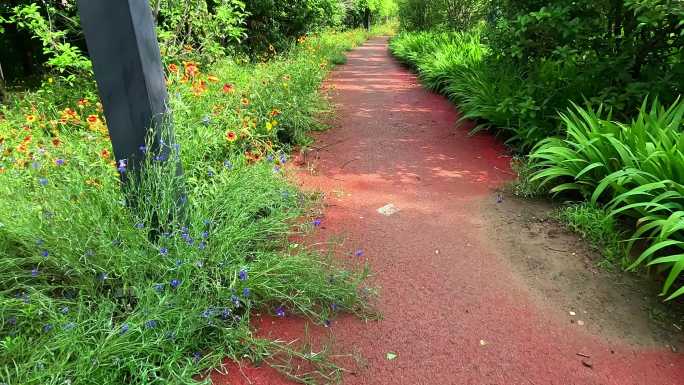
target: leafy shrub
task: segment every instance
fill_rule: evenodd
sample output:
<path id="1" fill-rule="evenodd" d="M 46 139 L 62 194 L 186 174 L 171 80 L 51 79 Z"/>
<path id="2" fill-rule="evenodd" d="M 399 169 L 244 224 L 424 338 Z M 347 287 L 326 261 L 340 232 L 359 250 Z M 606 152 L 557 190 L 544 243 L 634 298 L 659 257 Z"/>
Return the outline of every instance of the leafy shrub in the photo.
<path id="1" fill-rule="evenodd" d="M 632 217 L 638 227 L 627 246 L 631 250 L 637 240 L 645 240 L 649 246 L 629 267 L 633 269 L 642 264 L 661 265 L 670 270 L 662 291 L 663 296 L 669 294 L 684 266 L 684 225 L 682 220 L 684 213 L 684 104 L 678 101 L 667 109 L 655 101 L 649 109 L 645 101 L 638 116 L 629 124 L 622 124 L 603 117 L 601 109 L 597 111 L 577 107 L 562 116 L 567 132 L 566 139 L 550 138 L 540 142 L 528 159 L 536 169 L 533 179 L 550 188 L 550 193 L 575 192 L 588 199 L 595 204 L 604 203 L 610 215 Z M 684 286 L 671 293 L 668 300 L 684 294 Z"/>

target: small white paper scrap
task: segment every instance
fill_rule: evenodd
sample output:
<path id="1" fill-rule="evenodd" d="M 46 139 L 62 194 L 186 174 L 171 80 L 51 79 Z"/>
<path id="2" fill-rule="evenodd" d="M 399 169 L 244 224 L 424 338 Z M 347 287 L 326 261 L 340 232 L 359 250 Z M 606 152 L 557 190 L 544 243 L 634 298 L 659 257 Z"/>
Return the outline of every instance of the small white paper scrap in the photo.
<path id="1" fill-rule="evenodd" d="M 394 205 L 395 204 L 390 203 L 386 205 L 378 209 L 377 208 L 378 214 L 379 213 L 385 216 L 390 216 L 400 211 L 401 210 Z"/>

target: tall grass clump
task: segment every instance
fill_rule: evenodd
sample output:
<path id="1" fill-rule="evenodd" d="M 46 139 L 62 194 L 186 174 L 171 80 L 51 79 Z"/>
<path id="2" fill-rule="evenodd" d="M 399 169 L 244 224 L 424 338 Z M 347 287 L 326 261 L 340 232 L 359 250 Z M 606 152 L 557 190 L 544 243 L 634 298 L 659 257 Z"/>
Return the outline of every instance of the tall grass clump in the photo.
<path id="1" fill-rule="evenodd" d="M 324 325 L 339 310 L 363 316 L 368 311 L 361 288 L 366 272 L 343 269 L 312 251 L 291 247 L 287 238 L 316 228 L 307 216 L 310 199 L 293 186 L 284 175 L 288 146 L 306 141 L 306 132 L 320 127 L 314 116 L 323 107 L 318 90 L 335 57 L 367 36 L 362 31 L 304 37 L 292 51 L 266 63 L 255 65 L 228 60 L 206 69 L 192 62 L 166 64 L 176 142 L 164 141 L 171 158 L 151 152 L 158 144 L 141 145 L 147 164 L 143 175 L 132 175 L 125 162 L 114 162 L 102 109 L 92 88 L 70 88 L 60 81 L 48 80 L 40 90 L 15 99 L 0 115 L 0 384 L 192 384 L 206 369 L 218 367 L 225 357 L 261 362 L 280 352 L 297 355 L 291 348 L 255 337 L 249 325 L 253 310 L 280 316 L 297 314 Z M 313 354 L 298 355 L 320 368 L 299 379 L 310 382 L 329 382 L 330 367 Z M 122 172 L 143 183 L 122 192 L 119 179 Z M 174 162 L 181 161 L 186 176 L 177 177 Z"/>
<path id="2" fill-rule="evenodd" d="M 560 65 L 546 65 L 535 70 L 534 75 L 540 83 L 526 81 L 521 70 L 494 60 L 490 48 L 484 43 L 482 28 L 464 32 L 403 32 L 393 39 L 390 46 L 393 54 L 404 63 L 416 70 L 427 88 L 443 94 L 458 105 L 463 114 L 463 118 L 478 121 L 476 131 L 491 129 L 503 135 L 511 148 L 523 153 L 531 148 L 540 140 L 558 132 L 555 127 L 557 98 L 567 96 L 555 91 L 550 95 L 543 94 L 549 89 L 542 86 L 565 79 L 572 74 L 559 75 L 563 70 Z M 562 88 L 558 84 L 552 87 Z M 545 100 L 541 104 L 536 100 Z"/>
<path id="3" fill-rule="evenodd" d="M 533 178 L 552 193 L 575 193 L 595 204 L 604 204 L 610 215 L 630 218 L 636 225 L 636 231 L 627 243 L 627 249 L 633 249 L 641 243 L 644 249 L 630 265 L 631 270 L 643 265 L 655 266 L 662 271 L 669 271 L 661 293 L 671 299 L 684 295 L 684 287 L 681 283 L 681 273 L 684 268 L 684 158 L 684 103 L 680 100 L 668 107 L 654 101 L 649 107 L 646 101 L 634 121 L 626 124 L 612 121 L 610 115 L 600 110 L 584 109 L 576 106 L 561 116 L 568 135 L 564 138 L 549 138 L 539 143 L 529 157 L 532 166 L 535 170 Z"/>

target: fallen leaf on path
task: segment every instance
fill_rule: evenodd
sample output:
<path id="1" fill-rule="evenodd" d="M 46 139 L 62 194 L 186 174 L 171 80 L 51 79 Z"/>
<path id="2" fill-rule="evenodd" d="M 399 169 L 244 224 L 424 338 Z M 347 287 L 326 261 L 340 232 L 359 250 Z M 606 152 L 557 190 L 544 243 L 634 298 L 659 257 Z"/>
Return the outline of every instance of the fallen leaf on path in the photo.
<path id="1" fill-rule="evenodd" d="M 572 311 L 569 312 L 570 316 L 575 316 L 576 314 L 576 312 Z"/>
<path id="2" fill-rule="evenodd" d="M 393 360 L 397 358 L 397 354 L 392 352 L 388 352 L 386 355 L 387 360 Z"/>
<path id="3" fill-rule="evenodd" d="M 582 360 L 582 365 L 588 368 L 593 368 L 593 364 L 590 361 L 586 360 Z"/>
<path id="4" fill-rule="evenodd" d="M 480 344 L 481 346 L 485 346 L 489 343 L 488 342 L 484 340 L 480 340 Z"/>
<path id="5" fill-rule="evenodd" d="M 577 323 L 579 326 L 584 326 L 585 322 L 581 320 L 578 320 Z"/>

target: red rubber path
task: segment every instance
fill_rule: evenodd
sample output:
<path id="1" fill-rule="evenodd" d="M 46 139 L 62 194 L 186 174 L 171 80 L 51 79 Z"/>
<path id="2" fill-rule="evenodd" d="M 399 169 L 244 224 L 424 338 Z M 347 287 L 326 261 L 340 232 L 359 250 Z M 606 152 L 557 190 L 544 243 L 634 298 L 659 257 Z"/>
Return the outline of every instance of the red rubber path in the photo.
<path id="1" fill-rule="evenodd" d="M 684 356 L 666 351 L 649 351 L 594 336 L 559 315 L 557 310 L 532 301 L 529 291 L 487 242 L 487 232 L 477 206 L 485 199 L 494 199 L 493 190 L 512 176 L 502 146 L 487 135 L 467 136 L 468 127 L 456 128 L 458 113 L 446 99 L 422 89 L 416 77 L 389 56 L 386 38 L 376 38 L 349 54 L 348 63 L 335 70 L 330 79 L 339 120 L 334 128 L 317 137 L 320 158 L 316 162 L 316 174 L 302 170 L 298 175 L 305 189 L 325 191 L 328 206 L 318 236 L 321 240 L 343 235 L 348 254 L 362 248 L 374 274 L 371 284 L 380 288 L 379 308 L 385 319 L 366 323 L 349 316 L 334 320 L 331 328 L 338 352 L 356 352 L 361 368 L 344 376 L 344 384 L 362 385 L 531 384 L 684 384 Z M 301 336 L 304 322 L 290 319 L 266 322 L 261 334 L 287 340 Z M 245 372 L 253 384 L 289 384 L 266 369 L 252 368 Z M 401 210 L 388 218 L 375 211 L 390 202 Z M 234 374 L 214 380 L 221 384 L 251 383 Z M 583 365 L 578 352 L 590 354 L 592 368 Z M 397 353 L 396 360 L 387 360 L 387 352 Z M 339 258 L 358 258 L 344 254 Z"/>

